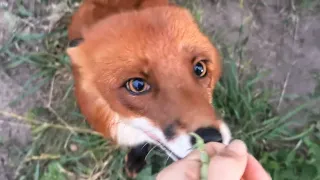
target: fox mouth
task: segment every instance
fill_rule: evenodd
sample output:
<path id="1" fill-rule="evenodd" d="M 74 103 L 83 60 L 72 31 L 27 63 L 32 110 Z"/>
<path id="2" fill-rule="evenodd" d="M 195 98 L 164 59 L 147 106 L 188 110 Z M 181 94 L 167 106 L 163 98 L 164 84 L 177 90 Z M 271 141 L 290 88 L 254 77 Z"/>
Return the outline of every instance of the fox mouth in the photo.
<path id="1" fill-rule="evenodd" d="M 170 157 L 175 161 L 179 160 L 183 158 L 189 154 L 194 148 L 193 149 L 193 144 L 195 144 L 194 139 L 191 135 L 187 134 L 187 133 L 179 136 L 174 139 L 168 141 L 166 138 L 163 138 L 163 134 L 161 132 L 160 134 L 155 131 L 150 130 L 146 130 L 142 128 L 137 128 L 140 130 L 148 137 L 149 137 L 151 141 L 167 153 L 168 156 Z M 226 124 L 221 122 L 220 129 L 219 128 L 221 135 L 222 136 L 216 137 L 212 134 L 206 135 L 202 133 L 207 133 L 209 132 L 204 132 L 210 130 L 210 128 L 204 128 L 200 129 L 204 131 L 195 131 L 195 133 L 202 137 L 205 142 L 218 142 L 226 145 L 230 143 L 231 139 L 231 136 L 228 128 Z M 178 150 L 178 149 L 182 150 L 182 152 Z M 212 133 L 212 128 L 211 131 Z"/>
<path id="2" fill-rule="evenodd" d="M 165 151 L 166 151 L 169 156 L 175 161 L 183 159 L 182 158 L 182 157 L 179 156 L 171 150 L 169 149 L 171 148 L 167 147 L 164 143 L 163 144 L 159 138 L 158 138 L 153 134 L 147 131 L 142 130 L 148 137 L 154 141 L 155 141 L 156 144 Z"/>
<path id="3" fill-rule="evenodd" d="M 184 133 L 180 133 L 172 139 L 168 140 L 163 130 L 155 126 L 151 123 L 152 121 L 146 118 L 134 118 L 129 120 L 123 119 L 120 120 L 120 123 L 116 123 L 117 125 L 117 133 L 116 135 L 118 144 L 121 145 L 132 147 L 146 143 L 155 145 L 164 151 L 172 160 L 177 161 L 187 156 L 194 149 L 193 146 L 192 136 L 186 132 Z M 222 137 L 223 144 L 229 144 L 231 137 L 231 133 L 227 125 L 222 122 L 218 131 L 221 133 Z M 195 131 L 198 134 L 206 140 L 204 141 L 212 142 L 216 142 L 217 138 L 211 138 L 215 136 L 213 136 L 208 139 L 199 132 Z"/>

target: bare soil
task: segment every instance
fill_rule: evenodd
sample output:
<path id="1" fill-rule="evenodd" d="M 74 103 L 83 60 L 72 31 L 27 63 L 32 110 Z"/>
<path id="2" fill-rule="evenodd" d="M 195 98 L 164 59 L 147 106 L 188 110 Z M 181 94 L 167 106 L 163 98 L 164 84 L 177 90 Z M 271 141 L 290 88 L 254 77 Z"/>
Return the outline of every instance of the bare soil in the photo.
<path id="1" fill-rule="evenodd" d="M 317 13 L 317 7 L 313 7 L 313 11 L 305 9 L 301 9 L 298 5 L 298 1 L 286 0 L 266 0 L 262 1 L 244 0 L 244 7 L 241 8 L 238 0 L 202 0 L 197 2 L 199 6 L 198 9 L 202 10 L 202 24 L 206 33 L 210 36 L 218 36 L 227 44 L 234 45 L 238 39 L 240 26 L 246 19 L 243 31 L 244 35 L 249 37 L 246 48 L 247 52 L 246 57 L 251 63 L 257 67 L 258 71 L 271 70 L 271 72 L 264 80 L 264 84 L 270 88 L 276 89 L 281 93 L 275 98 L 274 105 L 281 111 L 285 111 L 300 102 L 294 99 L 290 101 L 281 98 L 281 94 L 296 94 L 299 96 L 308 94 L 313 92 L 317 84 L 313 77 L 312 72 L 320 72 L 320 13 Z M 1 58 L 0 63 L 0 110 L 10 111 L 19 114 L 24 114 L 37 105 L 42 105 L 41 93 L 49 93 L 47 92 L 40 92 L 26 98 L 17 106 L 12 107 L 8 104 L 20 94 L 24 90 L 22 86 L 30 76 L 34 70 L 25 66 L 12 70 L 5 69 L 4 65 L 8 60 Z M 11 148 L 17 147 L 22 149 L 30 143 L 31 139 L 30 129 L 27 125 L 19 123 L 9 118 L 0 116 L 0 180 L 7 180 L 12 179 L 14 167 L 10 155 Z M 22 31 L 21 26 L 25 23 L 26 19 L 22 19 L 14 14 L 14 1 L 0 1 L 0 47 L 10 38 L 15 31 Z M 31 21 L 34 22 L 40 21 L 46 18 L 57 18 L 59 13 L 55 8 L 47 8 L 45 12 L 37 12 Z M 39 3 L 34 3 L 28 1 L 32 5 L 28 6 L 33 12 L 37 11 Z M 52 7 L 56 7 L 54 2 L 50 2 Z M 185 3 L 185 0 L 179 0 L 178 3 Z"/>

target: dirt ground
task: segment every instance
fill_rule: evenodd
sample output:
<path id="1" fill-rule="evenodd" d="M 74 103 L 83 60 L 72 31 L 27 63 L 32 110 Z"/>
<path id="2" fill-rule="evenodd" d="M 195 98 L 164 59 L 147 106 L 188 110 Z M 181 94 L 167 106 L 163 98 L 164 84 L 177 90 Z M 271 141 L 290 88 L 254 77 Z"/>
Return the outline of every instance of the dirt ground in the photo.
<path id="1" fill-rule="evenodd" d="M 246 56 L 251 63 L 256 66 L 259 71 L 266 70 L 271 70 L 271 72 L 264 80 L 265 84 L 270 88 L 277 89 L 284 94 L 291 94 L 304 95 L 313 92 L 318 83 L 313 78 L 312 72 L 320 72 L 320 14 L 315 11 L 303 10 L 297 4 L 298 1 L 288 0 L 266 0 L 262 1 L 248 0 L 244 0 L 244 8 L 241 8 L 238 0 L 202 0 L 197 2 L 202 12 L 202 24 L 206 33 L 210 36 L 219 36 L 227 44 L 233 45 L 238 40 L 239 28 L 244 21 L 244 35 L 249 37 L 246 48 L 247 52 Z M 22 103 L 17 106 L 13 107 L 7 105 L 23 91 L 23 84 L 34 70 L 24 67 L 13 70 L 8 70 L 3 67 L 7 60 L 2 58 L 0 62 L 0 110 L 11 111 L 22 115 L 35 106 L 41 104 L 41 94 L 35 94 L 24 99 Z M 13 171 L 12 163 L 10 160 L 10 148 L 16 147 L 21 148 L 25 147 L 31 140 L 29 127 L 8 118 L 0 116 L 0 180 L 7 180 L 12 179 Z M 12 13 L 12 4 L 14 1 L 0 1 L 0 48 L 12 35 L 25 20 L 20 18 Z M 285 111 L 299 101 L 281 101 L 281 94 L 276 98 L 275 105 L 280 111 Z M 54 8 L 48 10 L 48 13 L 43 16 L 51 16 L 50 11 L 55 11 Z M 44 17 L 38 16 L 36 20 Z M 180 4 L 185 1 L 179 0 Z"/>

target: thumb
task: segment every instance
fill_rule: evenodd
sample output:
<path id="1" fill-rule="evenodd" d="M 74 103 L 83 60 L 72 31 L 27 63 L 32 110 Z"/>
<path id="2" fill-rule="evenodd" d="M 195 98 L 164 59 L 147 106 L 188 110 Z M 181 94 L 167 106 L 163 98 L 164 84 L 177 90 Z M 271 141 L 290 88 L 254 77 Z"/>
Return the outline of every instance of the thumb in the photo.
<path id="1" fill-rule="evenodd" d="M 241 179 L 241 178 L 244 173 L 246 166 L 248 157 L 247 148 L 245 144 L 241 141 L 240 140 L 236 140 L 231 143 L 231 144 L 227 146 L 223 149 L 215 156 L 211 159 L 209 167 L 208 178 L 208 179 L 213 180 L 232 180 Z"/>

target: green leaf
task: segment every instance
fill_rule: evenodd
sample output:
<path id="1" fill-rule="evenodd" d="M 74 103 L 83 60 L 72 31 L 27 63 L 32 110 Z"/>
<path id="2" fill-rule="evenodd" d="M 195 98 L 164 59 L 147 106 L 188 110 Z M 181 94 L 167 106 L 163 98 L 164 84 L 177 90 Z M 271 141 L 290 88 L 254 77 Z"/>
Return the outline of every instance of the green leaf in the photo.
<path id="1" fill-rule="evenodd" d="M 291 166 L 291 163 L 295 160 L 296 152 L 295 151 L 291 151 L 288 155 L 285 162 L 286 166 Z"/>
<path id="2" fill-rule="evenodd" d="M 319 164 L 317 165 L 309 165 L 305 164 L 300 166 L 302 166 L 301 173 L 301 177 L 300 175 L 299 179 L 304 180 L 310 180 L 308 179 L 313 180 L 315 178 L 316 178 L 317 175 L 319 175 L 316 166 L 319 166 Z"/>
<path id="3" fill-rule="evenodd" d="M 61 165 L 58 162 L 54 161 L 55 162 L 51 162 L 48 166 L 48 169 L 46 170 L 44 174 L 41 178 L 41 180 L 67 180 L 67 179 L 64 173 L 63 172 L 62 173 L 60 169 Z"/>
<path id="4" fill-rule="evenodd" d="M 155 180 L 155 177 L 157 176 L 153 175 L 152 174 L 152 167 L 150 166 L 148 166 L 142 170 L 138 175 L 136 179 L 141 180 Z"/>

